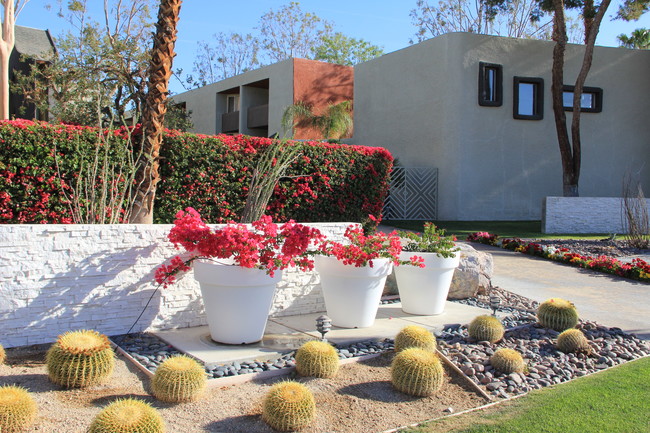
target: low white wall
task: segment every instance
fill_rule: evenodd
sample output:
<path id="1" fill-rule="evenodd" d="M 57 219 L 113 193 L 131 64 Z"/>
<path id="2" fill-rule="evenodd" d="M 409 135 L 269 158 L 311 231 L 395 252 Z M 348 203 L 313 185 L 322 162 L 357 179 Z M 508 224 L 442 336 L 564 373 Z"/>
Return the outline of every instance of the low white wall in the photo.
<path id="1" fill-rule="evenodd" d="M 622 198 L 610 197 L 545 197 L 542 213 L 542 232 L 551 234 L 594 233 L 624 234 L 626 231 L 622 209 Z M 650 200 L 646 199 L 646 204 L 650 210 Z"/>
<path id="2" fill-rule="evenodd" d="M 153 279 L 155 267 L 179 253 L 166 238 L 172 225 L 0 225 L 0 343 L 7 347 L 53 342 L 58 335 L 68 330 L 93 329 L 109 335 L 125 334 L 143 309 L 156 287 Z M 158 291 L 132 331 L 190 327 L 206 324 L 199 287 L 191 271 L 173 285 Z M 291 315 L 317 312 L 325 310 L 317 274 L 287 270 L 279 283 L 271 313 L 273 315 Z M 348 223 L 321 223 L 308 225 L 318 227 L 329 239 L 341 240 Z"/>

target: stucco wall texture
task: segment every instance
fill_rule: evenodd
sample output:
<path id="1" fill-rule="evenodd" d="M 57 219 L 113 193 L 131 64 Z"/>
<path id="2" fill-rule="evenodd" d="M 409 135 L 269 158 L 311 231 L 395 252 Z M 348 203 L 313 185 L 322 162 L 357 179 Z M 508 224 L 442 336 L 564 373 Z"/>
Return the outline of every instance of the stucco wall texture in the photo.
<path id="1" fill-rule="evenodd" d="M 0 343 L 6 347 L 46 343 L 52 342 L 63 332 L 80 329 L 94 329 L 108 335 L 126 334 L 153 294 L 152 300 L 132 332 L 197 326 L 207 324 L 199 286 L 190 271 L 168 288 L 154 292 L 157 286 L 153 281 L 155 268 L 179 253 L 166 238 L 172 225 L 0 225 L 0 321 L 2 328 Z M 304 314 L 325 311 L 318 273 L 287 270 L 278 286 L 270 314 L 275 316 Z M 342 240 L 348 223 L 307 224 L 316 227 L 330 239 Z"/>
<path id="2" fill-rule="evenodd" d="M 355 144 L 386 147 L 404 166 L 437 167 L 439 171 L 438 219 L 443 220 L 539 220 L 544 197 L 562 195 L 562 174 L 551 101 L 552 42 L 458 33 L 441 36 L 355 66 Z M 650 191 L 650 125 L 647 114 L 650 109 L 650 79 L 650 51 L 596 47 L 592 67 L 585 85 L 603 88 L 603 109 L 601 113 L 581 113 L 581 124 L 583 149 L 580 194 L 584 196 L 620 196 L 623 178 L 627 171 L 638 172 L 645 191 Z M 515 76 L 544 78 L 544 119 L 538 120 L 513 120 L 513 80 Z M 478 105 L 478 83 L 479 61 L 503 65 L 503 105 L 499 107 L 483 107 Z M 566 53 L 565 84 L 574 84 L 582 61 L 583 46 L 569 45 Z M 572 114 L 566 113 L 569 126 Z"/>

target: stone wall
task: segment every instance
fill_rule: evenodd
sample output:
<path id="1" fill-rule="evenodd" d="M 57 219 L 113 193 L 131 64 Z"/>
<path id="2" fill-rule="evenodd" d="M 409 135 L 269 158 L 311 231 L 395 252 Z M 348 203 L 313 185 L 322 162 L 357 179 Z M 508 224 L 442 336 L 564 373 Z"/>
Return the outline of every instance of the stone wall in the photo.
<path id="1" fill-rule="evenodd" d="M 626 233 L 622 211 L 622 198 L 610 197 L 545 197 L 542 213 L 542 232 L 551 234 L 556 233 L 566 234 L 579 233 L 600 233 L 621 234 Z M 650 200 L 646 198 L 646 204 L 650 212 Z"/>
<path id="2" fill-rule="evenodd" d="M 125 334 L 144 310 L 144 314 L 138 320 L 132 331 L 190 327 L 206 324 L 198 283 L 194 279 L 191 271 L 170 287 L 156 291 L 156 285 L 153 281 L 154 269 L 178 253 L 166 239 L 172 225 L 0 225 L 0 343 L 8 347 L 52 342 L 62 332 L 78 329 L 94 329 L 109 335 Z M 271 313 L 273 315 L 293 315 L 324 311 L 324 304 L 317 274 L 287 270 L 279 283 Z M 347 223 L 308 224 L 317 227 L 330 239 L 342 240 Z M 151 297 L 149 307 L 144 308 Z"/>

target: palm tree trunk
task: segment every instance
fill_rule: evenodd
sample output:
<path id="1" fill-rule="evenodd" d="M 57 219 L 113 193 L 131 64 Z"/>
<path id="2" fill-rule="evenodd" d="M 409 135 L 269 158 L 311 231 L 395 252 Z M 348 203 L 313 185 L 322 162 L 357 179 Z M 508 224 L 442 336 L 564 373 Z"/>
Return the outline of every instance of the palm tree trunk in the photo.
<path id="1" fill-rule="evenodd" d="M 172 68 L 179 16 L 182 0 L 161 0 L 158 15 L 158 19 L 148 74 L 149 76 L 148 91 L 142 117 L 143 133 L 142 154 L 136 178 L 137 183 L 130 222 L 151 224 L 153 220 L 153 212 L 156 187 L 160 179 L 158 170 L 159 164 L 159 155 L 164 129 L 164 121 L 169 82 L 172 72 Z"/>
<path id="2" fill-rule="evenodd" d="M 14 47 L 15 39 L 15 26 L 14 0 L 3 0 L 2 4 L 4 8 L 4 14 L 2 26 L 2 34 L 0 40 L 0 120 L 9 120 L 9 101 L 10 97 L 9 80 L 9 60 Z"/>

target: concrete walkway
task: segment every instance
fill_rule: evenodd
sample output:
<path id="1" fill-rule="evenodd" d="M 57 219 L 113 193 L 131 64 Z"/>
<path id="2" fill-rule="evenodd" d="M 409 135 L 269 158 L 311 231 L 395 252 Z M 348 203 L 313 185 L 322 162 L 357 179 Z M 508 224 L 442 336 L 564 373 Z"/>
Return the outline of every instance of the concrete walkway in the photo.
<path id="1" fill-rule="evenodd" d="M 552 297 L 559 297 L 569 300 L 575 304 L 581 317 L 611 327 L 618 327 L 627 332 L 636 334 L 640 338 L 650 340 L 650 285 L 643 283 L 607 274 L 577 268 L 495 247 L 472 243 L 472 247 L 492 254 L 494 261 L 493 285 L 530 298 L 540 302 Z"/>

